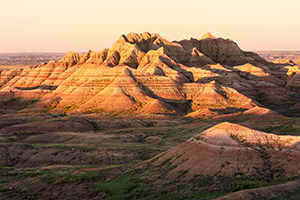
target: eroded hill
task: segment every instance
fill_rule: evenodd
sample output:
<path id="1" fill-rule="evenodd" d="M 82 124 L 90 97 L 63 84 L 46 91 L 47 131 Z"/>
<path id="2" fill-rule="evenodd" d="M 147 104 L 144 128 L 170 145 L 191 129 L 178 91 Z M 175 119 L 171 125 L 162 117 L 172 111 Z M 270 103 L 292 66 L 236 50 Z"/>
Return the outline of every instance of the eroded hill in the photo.
<path id="1" fill-rule="evenodd" d="M 0 75 L 0 93 L 2 107 L 8 108 L 10 101 L 17 99 L 22 102 L 30 102 L 28 107 L 51 113 L 114 113 L 126 115 L 141 116 L 150 115 L 160 117 L 177 116 L 195 118 L 211 118 L 221 113 L 232 114 L 250 109 L 254 107 L 265 107 L 276 110 L 286 115 L 295 116 L 298 112 L 293 112 L 292 106 L 299 102 L 300 96 L 298 92 L 298 66 L 270 63 L 265 60 L 255 53 L 242 51 L 235 42 L 229 39 L 216 38 L 210 34 L 206 34 L 199 39 L 194 39 L 170 42 L 157 34 L 144 33 L 140 34 L 132 33 L 120 37 L 110 49 L 104 49 L 98 52 L 89 51 L 85 54 L 70 52 L 60 61 L 47 63 L 29 67 L 22 70 L 3 71 Z"/>
<path id="2" fill-rule="evenodd" d="M 144 33 L 140 34 L 131 33 L 120 37 L 110 49 L 104 49 L 98 52 L 88 51 L 85 55 L 72 52 L 67 53 L 63 59 L 28 67 L 24 69 L 3 70 L 0 74 L 0 196 L 6 199 L 44 199 L 48 198 L 81 199 L 210 199 L 228 194 L 224 199 L 231 199 L 235 196 L 249 198 L 259 194 L 262 199 L 271 195 L 284 198 L 289 197 L 297 198 L 299 185 L 299 143 L 300 128 L 299 111 L 300 101 L 299 66 L 294 62 L 268 62 L 255 53 L 241 50 L 237 44 L 229 39 L 217 38 L 208 33 L 197 39 L 170 42 L 157 34 Z M 284 184 L 258 189 L 252 189 L 282 183 Z M 278 187 L 280 192 L 275 191 Z"/>

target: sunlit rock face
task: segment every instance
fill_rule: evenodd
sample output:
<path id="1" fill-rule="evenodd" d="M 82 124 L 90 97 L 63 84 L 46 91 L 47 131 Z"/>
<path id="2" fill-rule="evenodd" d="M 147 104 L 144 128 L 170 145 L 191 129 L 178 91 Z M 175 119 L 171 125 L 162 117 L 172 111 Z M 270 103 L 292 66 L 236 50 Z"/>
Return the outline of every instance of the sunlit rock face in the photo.
<path id="1" fill-rule="evenodd" d="M 205 34 L 199 39 L 192 38 L 188 40 L 175 41 L 171 42 L 159 35 L 160 34 L 144 33 L 131 33 L 120 36 L 110 49 L 104 49 L 98 52 L 89 51 L 83 55 L 73 52 L 68 52 L 63 59 L 57 62 L 53 61 L 35 66 L 28 67 L 23 70 L 1 71 L 0 76 L 0 95 L 3 102 L 14 97 L 25 100 L 37 100 L 32 107 L 40 109 L 45 109 L 50 112 L 84 113 L 88 112 L 100 113 L 153 114 L 177 115 L 194 118 L 205 117 L 212 117 L 216 115 L 216 110 L 230 111 L 230 113 L 245 111 L 254 107 L 263 107 L 270 104 L 295 103 L 299 101 L 298 67 L 291 65 L 286 65 L 270 63 L 254 53 L 241 50 L 237 44 L 230 39 L 218 38 L 209 33 Z"/>
<path id="2" fill-rule="evenodd" d="M 222 175 L 231 176 L 237 173 L 241 173 L 245 175 L 254 175 L 258 172 L 255 169 L 262 164 L 261 154 L 265 153 L 270 157 L 272 161 L 276 161 L 287 164 L 285 174 L 292 175 L 298 174 L 299 165 L 299 147 L 300 137 L 294 136 L 280 136 L 251 129 L 240 125 L 225 122 L 214 126 L 198 134 L 186 141 L 166 151 L 159 154 L 152 159 L 146 162 L 147 166 L 162 166 L 167 169 L 170 168 L 166 176 L 170 178 L 176 179 L 182 171 L 186 171 L 184 179 L 191 179 L 198 175 L 207 175 L 211 176 L 218 175 Z M 268 174 L 268 171 L 263 172 Z"/>

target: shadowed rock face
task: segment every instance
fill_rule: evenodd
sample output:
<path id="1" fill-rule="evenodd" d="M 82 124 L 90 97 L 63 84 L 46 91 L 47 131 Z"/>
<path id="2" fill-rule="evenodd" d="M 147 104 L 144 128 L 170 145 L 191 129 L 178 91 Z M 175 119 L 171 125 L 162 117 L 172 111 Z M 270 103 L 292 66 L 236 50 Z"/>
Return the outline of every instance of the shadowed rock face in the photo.
<path id="1" fill-rule="evenodd" d="M 142 114 L 176 114 L 195 118 L 213 116 L 211 109 L 226 109 L 230 107 L 246 110 L 251 108 L 283 103 L 296 103 L 300 100 L 298 75 L 299 69 L 292 66 L 287 67 L 280 64 L 269 63 L 255 53 L 242 51 L 235 42 L 229 39 L 217 38 L 208 33 L 203 35 L 200 39 L 194 39 L 170 42 L 159 35 L 145 32 L 140 34 L 134 33 L 123 35 L 114 43 L 110 49 L 104 49 L 98 52 L 89 51 L 85 54 L 70 52 L 61 60 L 57 62 L 53 61 L 19 70 L 1 71 L 0 76 L 0 95 L 5 104 L 8 99 L 17 98 L 28 100 L 38 100 L 32 107 L 42 109 L 46 108 L 48 112 L 67 112 L 72 113 L 92 112 Z"/>

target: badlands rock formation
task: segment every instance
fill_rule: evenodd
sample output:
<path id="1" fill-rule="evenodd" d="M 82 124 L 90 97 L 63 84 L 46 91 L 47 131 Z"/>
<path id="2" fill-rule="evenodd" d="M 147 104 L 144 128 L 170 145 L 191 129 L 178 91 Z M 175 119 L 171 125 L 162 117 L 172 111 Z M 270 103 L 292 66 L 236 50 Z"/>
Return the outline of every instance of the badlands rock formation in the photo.
<path id="1" fill-rule="evenodd" d="M 299 190 L 300 186 L 300 180 L 295 180 L 297 181 L 292 181 L 281 184 L 278 185 L 265 187 L 254 189 L 243 190 L 236 192 L 215 199 L 218 200 L 231 200 L 250 199 L 261 199 L 276 198 L 280 198 L 281 196 L 288 197 L 285 199 L 296 199 L 298 195 L 294 192 Z"/>
<path id="2" fill-rule="evenodd" d="M 285 165 L 285 171 L 286 175 L 295 175 L 299 173 L 300 149 L 300 137 L 292 136 L 280 136 L 257 131 L 240 125 L 224 122 L 206 130 L 185 142 L 158 155 L 147 163 L 155 166 L 160 165 L 171 168 L 167 175 L 170 178 L 175 178 L 183 171 L 187 171 L 185 178 L 190 179 L 197 175 L 224 175 L 231 176 L 238 173 L 246 175 L 257 175 L 258 170 L 262 170 L 266 174 L 270 173 L 272 169 L 277 167 L 276 163 L 278 162 Z M 266 163 L 265 155 L 271 156 L 268 161 L 269 169 L 262 168 Z"/>
<path id="3" fill-rule="evenodd" d="M 300 58 L 298 59 L 293 61 L 295 64 L 300 65 Z"/>
<path id="4" fill-rule="evenodd" d="M 257 107 L 268 107 L 284 113 L 290 110 L 285 107 L 278 107 L 279 104 L 292 105 L 300 101 L 298 71 L 290 66 L 285 66 L 268 62 L 255 53 L 242 51 L 237 44 L 229 39 L 217 38 L 208 33 L 198 39 L 194 39 L 170 42 L 159 35 L 145 32 L 140 34 L 134 33 L 123 35 L 114 43 L 110 49 L 104 49 L 98 52 L 89 51 L 85 54 L 70 52 L 60 61 L 56 62 L 53 61 L 19 70 L 2 71 L 0 75 L 0 90 L 1 104 L 9 105 L 9 100 L 17 98 L 21 101 L 35 101 L 30 107 L 54 113 L 112 113 L 142 115 L 153 114 L 176 115 L 196 118 L 214 116 L 216 111 L 207 109 L 232 110 L 231 114 Z"/>

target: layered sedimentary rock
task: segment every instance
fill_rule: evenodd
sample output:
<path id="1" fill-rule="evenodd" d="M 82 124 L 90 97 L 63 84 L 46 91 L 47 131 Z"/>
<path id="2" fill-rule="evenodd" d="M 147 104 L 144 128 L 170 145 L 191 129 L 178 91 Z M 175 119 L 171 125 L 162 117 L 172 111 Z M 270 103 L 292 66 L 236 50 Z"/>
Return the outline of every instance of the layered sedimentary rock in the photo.
<path id="1" fill-rule="evenodd" d="M 0 71 L 0 87 L 5 84 L 16 76 L 20 74 L 22 71 L 19 69 L 13 69 L 11 70 L 6 70 Z"/>
<path id="2" fill-rule="evenodd" d="M 267 154 L 275 165 L 270 168 L 275 167 L 276 161 L 286 165 L 286 169 L 285 173 L 289 175 L 293 175 L 298 173 L 300 157 L 299 152 L 300 137 L 292 136 L 280 136 L 266 133 L 247 128 L 243 126 L 225 122 L 208 129 L 183 143 L 166 151 L 156 156 L 153 160 L 147 161 L 148 165 L 160 165 L 164 167 L 171 167 L 166 177 L 175 178 L 179 176 L 180 172 L 185 171 L 185 179 L 189 179 L 199 175 L 207 175 L 211 176 L 218 175 L 224 175 L 228 176 L 236 174 L 253 175 L 260 172 L 256 170 L 263 170 L 261 167 L 265 161 L 262 154 Z M 272 172 L 264 170 L 265 174 Z"/>
<path id="3" fill-rule="evenodd" d="M 287 64 L 294 65 L 295 64 L 293 60 L 288 59 L 284 58 L 280 58 L 282 59 L 275 59 L 277 60 L 273 61 L 274 63 L 283 64 Z"/>
<path id="4" fill-rule="evenodd" d="M 295 64 L 300 65 L 300 58 L 298 59 L 293 61 Z"/>
<path id="5" fill-rule="evenodd" d="M 150 113 L 165 114 L 177 114 L 190 117 L 213 116 L 221 110 L 230 110 L 234 113 L 257 106 L 263 107 L 258 102 L 267 104 L 294 103 L 300 99 L 298 92 L 298 67 L 269 63 L 255 53 L 242 51 L 235 42 L 229 39 L 217 38 L 208 33 L 203 35 L 200 39 L 193 38 L 186 40 L 170 42 L 159 35 L 145 32 L 140 34 L 134 33 L 123 35 L 114 43 L 110 49 L 104 49 L 98 52 L 89 51 L 85 54 L 70 52 L 60 61 L 56 62 L 53 61 L 19 70 L 3 71 L 0 75 L 0 95 L 4 104 L 8 99 L 15 98 L 37 100 L 35 104 L 37 108 L 45 109 L 49 112 L 92 112 L 146 114 Z"/>

